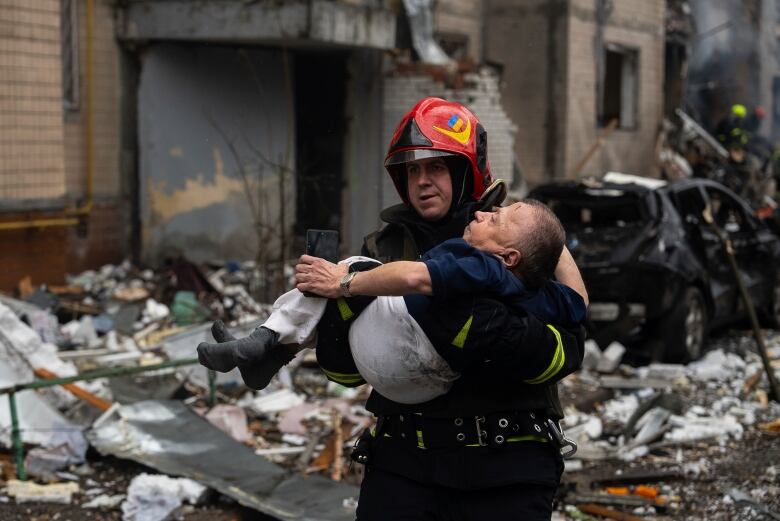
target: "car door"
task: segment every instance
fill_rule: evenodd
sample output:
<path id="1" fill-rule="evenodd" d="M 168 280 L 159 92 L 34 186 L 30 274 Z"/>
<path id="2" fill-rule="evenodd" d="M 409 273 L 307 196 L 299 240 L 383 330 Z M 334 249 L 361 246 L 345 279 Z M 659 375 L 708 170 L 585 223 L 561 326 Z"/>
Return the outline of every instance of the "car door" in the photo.
<path id="1" fill-rule="evenodd" d="M 708 202 L 707 197 L 701 185 L 696 184 L 673 192 L 671 199 L 684 223 L 687 240 L 695 254 L 706 270 L 704 281 L 708 287 L 714 309 L 710 320 L 714 323 L 720 322 L 724 317 L 729 317 L 735 310 L 735 302 L 736 290 L 734 279 L 718 236 L 704 220 L 702 213 Z"/>
<path id="2" fill-rule="evenodd" d="M 753 214 L 748 204 L 731 192 L 716 186 L 707 186 L 705 190 L 716 223 L 728 236 L 732 244 L 736 261 L 742 280 L 756 307 L 760 307 L 766 304 L 769 293 L 768 288 L 772 287 L 773 278 L 770 245 L 761 238 L 765 236 L 759 233 L 761 224 Z M 737 315 L 744 316 L 746 310 L 734 279 L 734 308 Z"/>

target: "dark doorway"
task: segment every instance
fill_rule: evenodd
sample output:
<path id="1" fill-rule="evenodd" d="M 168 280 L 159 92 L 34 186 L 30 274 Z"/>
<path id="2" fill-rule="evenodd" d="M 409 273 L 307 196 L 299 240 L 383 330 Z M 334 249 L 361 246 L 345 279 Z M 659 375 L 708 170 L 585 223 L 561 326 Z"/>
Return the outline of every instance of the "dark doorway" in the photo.
<path id="1" fill-rule="evenodd" d="M 297 185 L 295 234 L 296 245 L 300 246 L 306 230 L 311 228 L 340 230 L 342 217 L 341 198 L 343 183 L 343 153 L 346 124 L 344 112 L 346 92 L 346 53 L 333 52 L 323 53 L 313 52 L 296 54 L 295 65 L 296 157 L 296 179 Z"/>

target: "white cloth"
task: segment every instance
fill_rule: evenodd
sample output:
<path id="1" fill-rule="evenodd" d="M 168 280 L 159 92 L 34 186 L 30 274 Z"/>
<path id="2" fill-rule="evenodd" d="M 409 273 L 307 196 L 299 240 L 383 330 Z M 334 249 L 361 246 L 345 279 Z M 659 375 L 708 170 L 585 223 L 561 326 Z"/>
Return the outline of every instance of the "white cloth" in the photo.
<path id="1" fill-rule="evenodd" d="M 403 296 L 382 296 L 375 299 L 355 320 L 351 326 L 349 336 L 351 352 L 361 376 L 383 396 L 397 402 L 406 404 L 423 403 L 446 393 L 458 375 L 437 352 L 419 325 L 408 312 Z M 316 327 L 324 312 L 327 299 L 316 297 L 306 297 L 296 289 L 279 296 L 273 306 L 273 312 L 263 326 L 279 333 L 279 342 L 283 344 L 293 343 L 312 348 L 316 343 Z M 374 261 L 365 257 L 351 257 L 339 263 L 351 264 L 360 261 Z"/>

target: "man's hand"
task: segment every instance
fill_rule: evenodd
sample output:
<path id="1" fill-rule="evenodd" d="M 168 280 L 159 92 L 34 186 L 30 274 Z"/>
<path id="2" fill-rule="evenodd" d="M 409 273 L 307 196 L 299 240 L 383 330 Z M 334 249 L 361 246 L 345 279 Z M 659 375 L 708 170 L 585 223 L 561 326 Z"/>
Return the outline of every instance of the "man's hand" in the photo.
<path id="1" fill-rule="evenodd" d="M 337 298 L 342 296 L 340 284 L 342 279 L 348 272 L 348 267 L 344 264 L 334 264 L 320 258 L 307 255 L 302 255 L 296 267 L 296 288 L 300 291 L 313 293 L 322 297 L 331 298 Z"/>

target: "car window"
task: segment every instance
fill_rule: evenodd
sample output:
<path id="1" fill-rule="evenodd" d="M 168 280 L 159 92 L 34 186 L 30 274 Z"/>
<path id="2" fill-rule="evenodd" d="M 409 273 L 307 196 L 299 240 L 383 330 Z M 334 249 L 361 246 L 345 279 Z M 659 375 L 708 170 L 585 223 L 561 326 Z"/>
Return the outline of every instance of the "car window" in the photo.
<path id="1" fill-rule="evenodd" d="M 754 227 L 749 215 L 745 211 L 744 207 L 733 197 L 727 193 L 719 189 L 712 187 L 707 187 L 706 191 L 709 200 L 714 221 L 720 228 L 731 234 L 746 231 L 752 231 Z"/>
<path id="2" fill-rule="evenodd" d="M 579 199 L 549 199 L 545 202 L 553 211 L 565 227 L 580 228 L 620 228 L 643 224 L 646 219 L 642 213 L 643 203 L 636 196 L 608 197 L 591 196 Z"/>
<path id="3" fill-rule="evenodd" d="M 698 187 L 693 187 L 677 193 L 674 198 L 675 206 L 685 222 L 693 224 L 698 224 L 702 222 L 702 213 L 705 207 L 705 201 L 701 192 Z"/>

